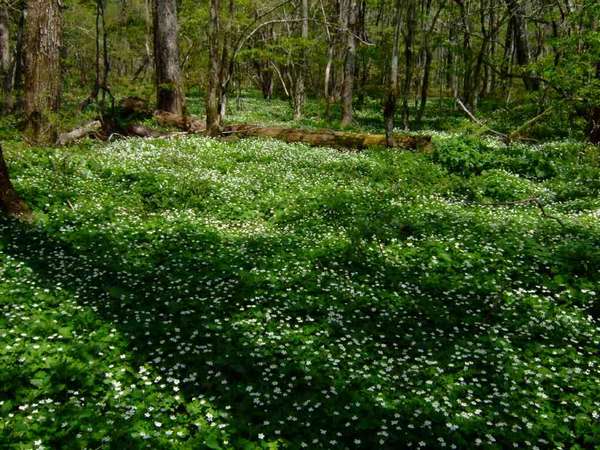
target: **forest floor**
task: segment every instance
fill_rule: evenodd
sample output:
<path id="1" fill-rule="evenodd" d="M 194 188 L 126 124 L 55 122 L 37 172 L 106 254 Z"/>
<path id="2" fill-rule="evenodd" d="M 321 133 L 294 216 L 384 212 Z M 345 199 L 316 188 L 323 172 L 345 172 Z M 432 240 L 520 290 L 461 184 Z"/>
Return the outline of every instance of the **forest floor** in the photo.
<path id="1" fill-rule="evenodd" d="M 8 128 L 2 130 L 6 155 L 15 186 L 37 213 L 33 224 L 25 225 L 0 219 L 0 448 L 165 448 L 509 448 L 592 447 L 600 441 L 600 150 L 573 140 L 506 147 L 491 140 L 436 132 L 431 154 L 373 149 L 357 153 L 256 139 L 228 142 L 193 136 L 170 139 L 131 139 L 58 148 L 26 148 Z M 278 115 L 254 107 L 234 113 L 234 121 L 278 123 Z"/>

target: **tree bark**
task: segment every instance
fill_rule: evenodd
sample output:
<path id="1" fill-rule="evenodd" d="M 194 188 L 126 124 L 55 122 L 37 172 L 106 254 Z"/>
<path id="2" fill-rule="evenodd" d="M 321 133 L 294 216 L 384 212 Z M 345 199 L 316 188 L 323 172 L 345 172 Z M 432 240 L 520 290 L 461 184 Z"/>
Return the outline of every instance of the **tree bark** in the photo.
<path id="1" fill-rule="evenodd" d="M 384 119 L 386 140 L 386 144 L 389 148 L 394 146 L 393 132 L 395 120 L 395 115 L 397 106 L 398 84 L 399 58 L 399 47 L 401 31 L 401 4 L 402 0 L 396 0 L 395 11 L 395 26 L 392 47 L 392 52 L 390 66 L 389 85 L 386 100 L 384 106 Z"/>
<path id="2" fill-rule="evenodd" d="M 24 33 L 24 94 L 25 136 L 31 143 L 53 143 L 56 139 L 56 128 L 51 115 L 58 111 L 60 103 L 61 81 L 60 52 L 62 37 L 62 2 L 58 0 L 27 0 L 27 12 Z"/>
<path id="3" fill-rule="evenodd" d="M 410 119 L 409 98 L 414 69 L 414 50 L 413 48 L 417 25 L 416 18 L 416 2 L 413 0 L 409 0 L 406 5 L 406 31 L 404 35 L 404 57 L 405 55 L 404 80 L 402 90 L 402 111 L 403 125 L 405 130 L 410 129 Z"/>
<path id="4" fill-rule="evenodd" d="M 19 11 L 20 11 L 16 37 L 15 60 L 13 65 L 12 80 L 12 85 L 15 96 L 15 103 L 12 111 L 22 111 L 23 107 L 23 95 L 22 95 L 24 80 L 23 72 L 24 72 L 23 48 L 24 44 L 24 33 L 26 13 L 26 0 L 21 0 L 19 4 Z"/>
<path id="5" fill-rule="evenodd" d="M 344 77 L 341 94 L 342 112 L 341 125 L 344 127 L 351 126 L 353 119 L 353 93 L 354 77 L 356 54 L 356 38 L 355 33 L 357 14 L 357 5 L 356 0 L 343 0 L 345 9 L 346 37 L 346 53 L 344 67 Z"/>
<path id="6" fill-rule="evenodd" d="M 9 177 L 8 169 L 3 156 L 2 148 L 0 145 L 0 209 L 5 213 L 11 217 L 20 218 L 29 220 L 31 217 L 31 211 L 27 204 L 23 201 L 17 193 L 12 184 Z"/>
<path id="7" fill-rule="evenodd" d="M 1 109 L 4 114 L 11 111 L 13 107 L 12 78 L 11 63 L 10 32 L 10 19 L 7 0 L 2 0 L 0 3 L 0 87 L 2 90 L 2 100 Z"/>
<path id="8" fill-rule="evenodd" d="M 590 142 L 596 145 L 600 145 L 600 106 L 595 105 L 591 109 L 588 116 L 588 138 Z M 595 64 L 596 75 L 596 79 L 600 81 L 600 61 Z"/>
<path id="9" fill-rule="evenodd" d="M 302 38 L 302 46 L 300 66 L 297 72 L 294 87 L 293 103 L 294 111 L 294 120 L 298 120 L 302 118 L 306 95 L 305 90 L 305 78 L 308 67 L 307 55 L 305 48 L 309 33 L 308 24 L 309 7 L 308 0 L 301 0 L 302 22 L 301 36 Z"/>
<path id="10" fill-rule="evenodd" d="M 539 81 L 533 75 L 527 67 L 530 64 L 531 56 L 528 31 L 526 19 L 526 14 L 523 2 L 516 0 L 505 0 L 507 5 L 508 10 L 512 24 L 512 30 L 514 34 L 514 39 L 517 64 L 526 71 L 523 76 L 523 81 L 527 90 L 532 91 L 538 90 L 540 86 Z"/>
<path id="11" fill-rule="evenodd" d="M 153 4 L 154 22 L 154 54 L 156 70 L 156 80 L 157 109 L 177 114 L 183 114 L 184 108 L 184 97 L 182 87 L 180 63 L 179 58 L 178 35 L 177 0 L 154 0 Z"/>
<path id="12" fill-rule="evenodd" d="M 221 85 L 220 75 L 222 71 L 220 55 L 219 56 L 220 42 L 220 8 L 221 10 L 220 0 L 210 0 L 210 14 L 208 35 L 209 37 L 209 66 L 208 87 L 206 99 L 207 131 L 208 135 L 213 136 L 218 136 L 221 131 L 220 109 Z"/>
<path id="13" fill-rule="evenodd" d="M 462 50 L 463 54 L 463 76 L 462 101 L 470 110 L 474 110 L 475 108 L 473 84 L 473 64 L 474 54 L 471 39 L 471 25 L 469 17 L 469 12 L 464 0 L 453 0 L 458 4 L 460 11 L 460 17 L 462 26 L 463 38 L 463 46 Z"/>
<path id="14" fill-rule="evenodd" d="M 371 146 L 387 146 L 386 135 L 362 133 L 356 133 L 327 130 L 306 130 L 293 128 L 271 127 L 265 127 L 243 124 L 245 125 L 232 125 L 224 128 L 224 134 L 242 137 L 256 137 L 271 138 L 291 143 L 304 143 L 313 146 L 321 146 L 345 149 L 364 149 Z M 393 139 L 393 147 L 411 149 L 426 152 L 431 148 L 431 136 L 419 136 L 395 135 Z"/>

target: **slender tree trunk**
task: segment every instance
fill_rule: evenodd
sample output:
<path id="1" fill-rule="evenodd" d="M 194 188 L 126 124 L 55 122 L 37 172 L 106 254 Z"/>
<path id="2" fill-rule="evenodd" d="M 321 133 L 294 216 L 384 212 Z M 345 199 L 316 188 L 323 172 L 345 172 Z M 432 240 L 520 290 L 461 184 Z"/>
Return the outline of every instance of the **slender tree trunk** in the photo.
<path id="1" fill-rule="evenodd" d="M 589 112 L 588 121 L 588 137 L 591 143 L 598 145 L 600 145 L 600 106 L 593 106 Z M 600 81 L 600 61 L 595 64 L 596 72 L 596 79 Z"/>
<path id="2" fill-rule="evenodd" d="M 370 67 L 369 65 L 370 59 L 368 53 L 363 53 L 360 59 L 359 69 L 355 72 L 360 74 L 359 80 L 358 95 L 356 105 L 360 110 L 364 105 L 366 94 L 366 88 L 369 78 Z M 357 33 L 363 41 L 368 39 L 366 19 L 367 20 L 367 0 L 360 0 L 359 17 L 357 25 Z"/>
<path id="3" fill-rule="evenodd" d="M 417 112 L 416 121 L 417 126 L 420 127 L 425 111 L 429 95 L 431 74 L 431 70 L 434 54 L 431 45 L 431 37 L 436 27 L 438 19 L 444 6 L 441 6 L 432 17 L 427 27 L 424 31 L 425 35 L 423 38 L 423 56 L 424 60 L 423 65 L 423 73 L 421 85 L 421 93 L 420 97 L 419 108 Z M 431 8 L 432 4 L 431 0 L 428 0 L 425 4 L 425 14 L 427 17 L 431 16 Z"/>
<path id="4" fill-rule="evenodd" d="M 421 91 L 419 107 L 418 112 L 417 110 L 416 125 L 420 127 L 426 109 L 428 98 L 430 82 L 431 71 L 432 61 L 433 57 L 431 47 L 430 49 L 428 45 L 424 51 L 424 59 L 423 76 L 421 86 Z"/>
<path id="5" fill-rule="evenodd" d="M 458 96 L 458 84 L 455 53 L 457 44 L 457 34 L 456 27 L 451 24 L 450 23 L 448 39 L 450 45 L 447 49 L 446 58 L 446 64 L 447 68 L 446 75 L 446 86 L 454 99 Z"/>
<path id="6" fill-rule="evenodd" d="M 60 103 L 61 80 L 60 51 L 62 39 L 62 4 L 60 0 L 27 0 L 27 13 L 24 32 L 24 76 L 25 80 L 24 93 L 25 135 L 32 143 L 54 142 L 56 138 L 56 130 L 51 115 L 58 111 Z"/>
<path id="7" fill-rule="evenodd" d="M 154 18 L 154 52 L 156 71 L 157 109 L 173 113 L 182 116 L 184 109 L 184 99 L 182 87 L 180 63 L 179 58 L 177 9 L 177 0 L 154 0 L 153 6 Z"/>
<path id="8" fill-rule="evenodd" d="M 263 61 L 256 61 L 255 66 L 262 94 L 264 100 L 271 100 L 273 95 L 274 79 L 274 74 L 272 69 L 269 65 L 269 60 Z"/>
<path id="9" fill-rule="evenodd" d="M 145 29 L 145 43 L 144 47 L 145 53 L 143 58 L 140 64 L 136 70 L 132 79 L 133 82 L 137 81 L 139 78 L 144 79 L 146 71 L 152 60 L 152 46 L 151 42 L 153 39 L 153 22 L 151 10 L 152 9 L 150 4 L 151 0 L 144 0 L 144 17 L 146 26 Z"/>
<path id="10" fill-rule="evenodd" d="M 518 65 L 525 70 L 523 77 L 523 81 L 527 90 L 531 91 L 538 90 L 540 86 L 539 82 L 527 67 L 531 61 L 531 54 L 525 8 L 523 2 L 516 0 L 505 0 L 513 25 L 514 40 L 516 53 L 516 60 Z"/>
<path id="11" fill-rule="evenodd" d="M 10 180 L 8 170 L 3 155 L 2 148 L 0 145 L 0 209 L 9 216 L 13 217 L 29 219 L 31 215 L 31 211 L 25 202 L 20 197 L 15 190 Z"/>
<path id="12" fill-rule="evenodd" d="M 403 105 L 402 109 L 403 125 L 405 130 L 410 129 L 410 114 L 409 103 L 410 89 L 413 77 L 414 67 L 414 62 L 413 45 L 417 26 L 416 17 L 416 5 L 414 0 L 409 0 L 406 5 L 407 10 L 406 13 L 406 31 L 404 35 L 404 57 L 405 55 L 404 79 L 402 91 L 402 99 Z"/>
<path id="13" fill-rule="evenodd" d="M 384 106 L 384 117 L 386 144 L 389 147 L 394 147 L 394 142 L 393 133 L 395 120 L 395 116 L 397 104 L 398 87 L 399 55 L 399 47 L 401 31 L 401 8 L 402 0 L 396 0 L 395 11 L 395 22 L 394 35 L 392 45 L 392 52 L 390 66 L 390 70 L 388 90 L 386 100 Z"/>
<path id="14" fill-rule="evenodd" d="M 334 51 L 333 42 L 330 40 L 328 49 L 327 60 L 324 77 L 324 94 L 326 105 L 325 117 L 329 120 L 332 100 L 331 86 L 332 76 L 332 70 Z"/>
<path id="15" fill-rule="evenodd" d="M 19 5 L 20 11 L 17 32 L 17 37 L 15 53 L 15 58 L 13 70 L 13 79 L 12 84 L 15 95 L 15 100 L 14 111 L 21 111 L 23 107 L 23 96 L 22 94 L 24 82 L 24 59 L 23 54 L 25 21 L 26 15 L 26 0 L 21 0 Z"/>
<path id="16" fill-rule="evenodd" d="M 325 28 L 327 35 L 328 48 L 327 55 L 327 61 L 324 73 L 324 95 L 326 106 L 325 116 L 328 121 L 330 118 L 331 105 L 333 101 L 332 96 L 332 72 L 335 50 L 335 40 L 329 28 L 327 15 L 324 7 L 323 0 L 320 1 L 321 10 L 325 24 Z"/>
<path id="17" fill-rule="evenodd" d="M 297 72 L 294 87 L 293 103 L 294 111 L 294 120 L 298 120 L 302 118 L 305 101 L 305 78 L 308 67 L 307 55 L 304 47 L 308 38 L 309 32 L 308 25 L 309 7 L 308 0 L 301 0 L 302 22 L 301 36 L 303 41 L 303 48 L 301 54 L 299 68 Z"/>
<path id="18" fill-rule="evenodd" d="M 219 122 L 222 127 L 224 122 L 227 110 L 229 89 L 230 84 L 234 77 L 235 61 L 233 55 L 231 55 L 232 35 L 232 29 L 235 13 L 235 0 L 229 0 L 228 5 L 228 18 L 221 30 L 222 37 L 220 49 L 221 51 L 220 57 L 219 86 Z"/>
<path id="19" fill-rule="evenodd" d="M 345 18 L 346 24 L 346 54 L 344 66 L 344 77 L 341 96 L 342 115 L 341 122 L 342 127 L 346 127 L 351 125 L 353 120 L 353 92 L 355 71 L 356 51 L 356 39 L 355 35 L 357 8 L 356 0 L 346 0 L 343 2 L 346 9 L 346 14 Z"/>
<path id="20" fill-rule="evenodd" d="M 462 50 L 463 56 L 463 78 L 462 101 L 470 110 L 474 109 L 473 73 L 473 51 L 471 39 L 471 27 L 468 10 L 464 0 L 455 0 L 459 7 L 462 26 L 463 38 L 463 46 Z"/>
<path id="21" fill-rule="evenodd" d="M 210 17 L 208 34 L 209 38 L 209 64 L 208 89 L 206 99 L 207 129 L 207 133 L 212 136 L 216 136 L 220 134 L 221 130 L 220 111 L 219 109 L 221 96 L 221 84 L 220 75 L 222 70 L 219 52 L 220 46 L 220 0 L 210 0 Z"/>
<path id="22" fill-rule="evenodd" d="M 13 107 L 12 78 L 11 64 L 10 33 L 9 13 L 7 0 L 2 0 L 0 3 L 0 86 L 2 90 L 2 102 L 1 109 L 4 114 L 11 111 Z"/>

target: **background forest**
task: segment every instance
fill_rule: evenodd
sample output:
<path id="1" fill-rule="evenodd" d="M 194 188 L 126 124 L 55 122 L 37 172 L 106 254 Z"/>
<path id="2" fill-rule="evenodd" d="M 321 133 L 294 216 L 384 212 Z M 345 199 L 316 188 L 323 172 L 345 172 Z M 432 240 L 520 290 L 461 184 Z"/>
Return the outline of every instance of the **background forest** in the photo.
<path id="1" fill-rule="evenodd" d="M 480 110 L 491 120 L 488 126 L 499 132 L 542 138 L 569 136 L 598 142 L 599 62 L 598 22 L 599 8 L 596 0 L 487 1 L 379 0 L 254 2 L 250 1 L 203 1 L 158 2 L 135 0 L 50 2 L 56 35 L 51 37 L 54 48 L 41 63 L 46 74 L 51 102 L 47 105 L 51 112 L 73 116 L 72 109 L 87 110 L 100 98 L 137 95 L 162 109 L 182 114 L 183 95 L 190 97 L 186 110 L 197 115 L 208 102 L 209 129 L 226 117 L 228 104 L 250 90 L 259 91 L 264 98 L 290 101 L 294 120 L 309 116 L 323 125 L 348 127 L 355 124 L 355 110 L 372 109 L 378 113 L 369 124 L 378 129 L 451 129 L 457 126 L 456 98 L 473 114 Z M 29 111 L 24 81 L 29 53 L 43 52 L 33 30 L 27 34 L 26 6 L 47 8 L 46 2 L 3 1 L 0 17 L 4 112 Z M 160 99 L 160 84 L 177 92 L 179 100 Z M 306 105 L 306 98 L 318 99 L 317 109 Z"/>
<path id="2" fill-rule="evenodd" d="M 600 449 L 600 5 L 597 0 L 0 0 L 0 448 L 12 449 L 495 449 Z"/>

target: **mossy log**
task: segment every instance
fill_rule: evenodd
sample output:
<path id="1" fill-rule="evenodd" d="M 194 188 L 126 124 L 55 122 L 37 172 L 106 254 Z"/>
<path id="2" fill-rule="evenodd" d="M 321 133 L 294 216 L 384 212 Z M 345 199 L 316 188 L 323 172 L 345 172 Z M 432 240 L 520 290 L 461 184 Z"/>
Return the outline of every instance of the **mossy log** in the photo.
<path id="1" fill-rule="evenodd" d="M 304 143 L 313 146 L 323 146 L 337 148 L 359 150 L 374 146 L 386 146 L 386 135 L 379 134 L 357 133 L 328 130 L 323 129 L 314 130 L 272 127 L 265 127 L 243 124 L 226 126 L 222 134 L 243 137 L 267 137 L 291 143 Z M 403 135 L 397 134 L 394 138 L 393 148 L 402 148 L 423 151 L 428 151 L 431 147 L 431 136 L 425 136 Z"/>
<path id="2" fill-rule="evenodd" d="M 345 149 L 355 149 L 359 150 L 374 146 L 387 146 L 385 135 L 381 134 L 358 133 L 319 129 L 315 130 L 275 127 L 268 127 L 245 124 L 234 124 L 223 127 L 222 135 L 226 137 L 234 136 L 243 138 L 250 137 L 263 137 L 276 139 L 291 143 L 303 143 L 314 146 L 321 146 Z M 158 110 L 154 115 L 155 119 L 163 126 L 169 126 L 193 133 L 204 133 L 206 129 L 205 121 L 197 118 L 182 116 Z M 431 147 L 431 136 L 417 136 L 396 134 L 394 138 L 394 148 L 402 148 L 423 151 L 428 151 Z"/>

